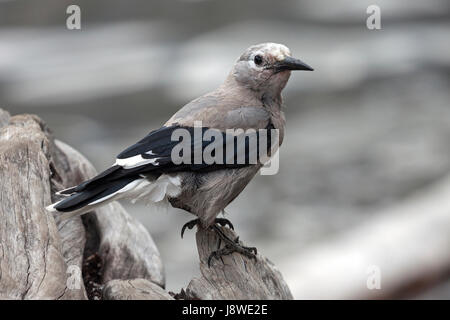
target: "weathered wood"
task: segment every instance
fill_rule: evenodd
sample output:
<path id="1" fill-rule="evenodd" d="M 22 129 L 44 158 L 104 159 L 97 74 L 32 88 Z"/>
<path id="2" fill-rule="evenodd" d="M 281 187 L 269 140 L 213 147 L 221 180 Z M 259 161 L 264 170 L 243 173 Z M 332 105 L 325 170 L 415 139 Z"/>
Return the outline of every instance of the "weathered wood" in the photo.
<path id="1" fill-rule="evenodd" d="M 52 143 L 39 118 L 28 115 L 19 115 L 11 118 L 8 124 L 0 130 L 0 200 L 0 250 L 1 254 L 0 267 L 0 295 L 13 299 L 50 299 L 83 298 L 83 290 L 68 290 L 67 283 L 68 278 L 66 262 L 62 250 L 62 243 L 53 217 L 46 212 L 45 206 L 51 203 L 50 178 L 51 174 L 50 165 Z"/>
<path id="2" fill-rule="evenodd" d="M 219 239 L 215 233 L 209 230 L 202 229 L 197 232 L 196 236 L 200 262 L 201 277 L 192 279 L 187 288 L 177 295 L 181 299 L 221 300 L 226 299 L 293 299 L 290 291 L 276 267 L 266 258 L 258 254 L 256 262 L 236 253 L 223 257 L 223 261 L 215 259 L 209 268 L 207 264 L 210 253 L 217 249 Z M 143 279 L 135 279 L 126 281 L 113 280 L 108 282 L 103 290 L 103 298 L 110 300 L 133 299 L 143 300 L 166 299 L 173 299 L 169 294 L 154 284 Z M 221 228 L 231 239 L 237 236 L 231 229 Z"/>
<path id="3" fill-rule="evenodd" d="M 103 257 L 104 265 L 102 282 L 104 283 L 110 280 L 117 279 L 126 279 L 143 278 L 151 281 L 162 287 L 165 287 L 165 278 L 163 266 L 159 251 L 150 235 L 142 224 L 128 214 L 119 203 L 115 202 L 101 208 L 96 211 L 97 217 L 97 225 L 101 239 L 99 249 L 99 254 Z"/>
<path id="4" fill-rule="evenodd" d="M 186 290 L 186 295 L 188 299 L 292 299 L 292 295 L 280 272 L 276 268 L 268 259 L 258 254 L 257 261 L 248 258 L 236 253 L 223 257 L 223 262 L 219 260 L 213 260 L 209 268 L 207 263 L 210 253 L 218 248 L 219 239 L 213 231 L 201 229 L 196 234 L 196 238 L 200 262 L 201 277 L 192 279 Z M 238 236 L 231 230 L 223 227 L 222 229 L 232 240 Z"/>
<path id="5" fill-rule="evenodd" d="M 164 272 L 161 258 L 158 250 L 153 240 L 148 232 L 142 224 L 128 214 L 119 203 L 114 202 L 96 210 L 94 215 L 89 216 L 88 222 L 92 228 L 87 228 L 91 232 L 95 232 L 98 243 L 92 245 L 97 247 L 98 253 L 103 260 L 102 281 L 104 283 L 114 279 L 120 279 L 125 280 L 129 279 L 142 278 L 147 279 L 163 287 L 165 284 Z M 77 151 L 69 146 L 59 141 L 56 141 L 57 146 L 64 152 L 70 160 L 72 171 L 76 176 L 75 180 L 76 184 L 95 175 L 96 171 L 89 161 Z"/>
<path id="6" fill-rule="evenodd" d="M 0 131 L 0 178 L 3 183 L 0 189 L 1 201 L 0 206 L 0 234 L 1 238 L 0 249 L 0 294 L 2 298 L 49 299 L 87 299 L 81 275 L 86 238 L 85 228 L 80 217 L 60 222 L 57 214 L 53 217 L 46 212 L 45 206 L 56 200 L 52 197 L 54 191 L 77 184 L 95 174 L 95 170 L 89 162 L 75 150 L 61 142 L 54 142 L 49 131 L 41 120 L 33 116 L 24 115 L 11 118 L 7 126 Z M 127 214 L 120 204 L 114 203 L 98 210 L 89 221 L 93 224 L 87 227 L 90 232 L 95 232 L 99 238 L 95 248 L 103 261 L 102 280 L 146 278 L 164 287 L 164 274 L 159 253 L 152 239 L 143 226 Z M 1 124 L 6 124 L 9 117 L 3 110 L 0 114 Z"/>
<path id="7" fill-rule="evenodd" d="M 103 290 L 103 298 L 106 300 L 173 300 L 173 298 L 159 286 L 145 279 L 134 279 L 132 280 L 113 280 L 108 282 L 105 286 Z"/>
<path id="8" fill-rule="evenodd" d="M 54 214 L 54 218 L 56 222 L 62 243 L 62 252 L 66 262 L 70 276 L 77 282 L 75 288 L 79 285 L 84 299 L 88 299 L 81 276 L 81 272 L 83 263 L 83 255 L 86 242 L 86 234 L 81 217 L 77 217 L 64 221 L 60 221 L 58 214 Z M 59 145 L 52 140 L 52 151 L 51 165 L 53 172 L 51 180 L 52 202 L 58 201 L 55 197 L 55 192 L 79 182 L 81 179 L 77 168 L 70 159 L 70 155 L 67 155 L 62 145 Z"/>
<path id="9" fill-rule="evenodd" d="M 165 282 L 162 262 L 157 248 L 147 230 L 126 212 L 118 202 L 112 203 L 84 216 L 61 221 L 58 214 L 50 215 L 44 207 L 55 201 L 54 191 L 75 185 L 95 175 L 95 169 L 80 153 L 62 142 L 53 139 L 51 132 L 37 116 L 21 115 L 10 118 L 8 113 L 0 110 L 0 205 L 0 298 L 5 299 L 87 299 L 87 294 L 81 276 L 81 270 L 88 262 L 100 266 L 94 275 L 100 279 L 98 285 L 104 284 L 103 299 L 174 299 L 163 289 Z M 209 231 L 201 230 L 196 233 L 202 277 L 193 279 L 182 297 L 190 299 L 292 299 L 291 295 L 279 272 L 267 259 L 259 255 L 256 263 L 238 254 L 223 257 L 225 264 L 215 261 L 210 269 L 206 265 L 209 254 L 218 247 L 216 235 Z M 231 230 L 223 229 L 231 238 L 236 236 Z"/>

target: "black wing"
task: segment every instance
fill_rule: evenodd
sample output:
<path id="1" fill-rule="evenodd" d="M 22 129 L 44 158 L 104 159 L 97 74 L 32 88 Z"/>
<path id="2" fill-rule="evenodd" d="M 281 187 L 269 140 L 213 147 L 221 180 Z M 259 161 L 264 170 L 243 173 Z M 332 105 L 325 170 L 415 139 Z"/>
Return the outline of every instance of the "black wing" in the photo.
<path id="1" fill-rule="evenodd" d="M 163 127 L 150 133 L 145 137 L 119 154 L 114 165 L 100 174 L 76 187 L 61 191 L 60 194 L 69 194 L 82 191 L 87 188 L 128 177 L 138 177 L 143 174 L 157 177 L 161 174 L 180 171 L 195 171 L 202 172 L 230 168 L 237 168 L 254 164 L 260 161 L 260 153 L 261 147 L 266 148 L 266 154 L 270 149 L 274 136 L 273 125 L 269 124 L 265 131 L 250 132 L 238 134 L 232 134 L 204 127 L 199 128 L 176 126 Z M 214 151 L 210 155 L 216 156 L 214 148 L 223 148 L 222 156 L 218 155 L 213 162 L 207 161 L 202 157 L 199 159 L 194 156 L 202 153 L 207 148 Z M 174 139 L 176 130 L 184 130 L 185 135 L 190 136 L 190 140 Z M 178 156 L 184 159 L 181 163 L 174 161 L 172 154 L 175 148 L 180 149 Z M 205 141 L 203 137 L 208 130 L 215 130 L 210 140 Z M 266 138 L 261 135 L 267 133 Z M 184 143 L 182 149 L 180 143 Z"/>

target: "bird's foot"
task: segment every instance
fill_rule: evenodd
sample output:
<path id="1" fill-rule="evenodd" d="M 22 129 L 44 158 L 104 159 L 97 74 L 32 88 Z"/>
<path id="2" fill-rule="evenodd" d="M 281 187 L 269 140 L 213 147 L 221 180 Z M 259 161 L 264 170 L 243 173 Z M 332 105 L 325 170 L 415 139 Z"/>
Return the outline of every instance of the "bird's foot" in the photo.
<path id="1" fill-rule="evenodd" d="M 197 218 L 197 219 L 192 220 L 183 225 L 182 229 L 181 230 L 181 237 L 183 238 L 184 233 L 186 229 L 190 229 L 189 230 L 193 229 L 193 227 L 199 225 L 200 223 L 200 219 Z M 234 226 L 233 225 L 228 219 L 222 218 L 216 218 L 214 223 L 223 226 L 227 226 L 231 229 L 234 230 Z"/>
<path id="2" fill-rule="evenodd" d="M 208 267 L 211 267 L 211 262 L 213 258 L 217 259 L 221 259 L 223 264 L 222 256 L 233 254 L 231 253 L 237 252 L 251 259 L 256 259 L 257 249 L 254 247 L 248 247 L 241 244 L 238 237 L 234 240 L 230 239 L 217 225 L 212 226 L 212 228 L 216 233 L 219 237 L 219 246 L 218 250 L 212 252 L 208 259 Z M 222 241 L 226 244 L 222 249 L 220 247 Z"/>

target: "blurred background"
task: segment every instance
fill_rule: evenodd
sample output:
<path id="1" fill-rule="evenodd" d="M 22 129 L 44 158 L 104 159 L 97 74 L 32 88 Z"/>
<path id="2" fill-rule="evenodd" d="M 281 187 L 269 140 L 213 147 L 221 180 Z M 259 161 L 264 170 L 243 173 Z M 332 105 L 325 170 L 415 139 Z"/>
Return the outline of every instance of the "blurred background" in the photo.
<path id="1" fill-rule="evenodd" d="M 237 57 L 250 45 L 268 41 L 286 44 L 296 56 L 315 68 L 313 73 L 293 73 L 284 93 L 287 130 L 280 156 L 280 172 L 274 176 L 258 176 L 226 210 L 244 243 L 256 247 L 280 269 L 296 298 L 372 297 L 374 291 L 376 297 L 421 298 L 450 298 L 450 187 L 450 115 L 450 2 L 446 0 L 349 1 L 301 0 L 269 1 L 170 0 L 160 1 L 88 1 L 42 0 L 38 1 L 0 0 L 0 106 L 13 114 L 35 113 L 44 119 L 57 137 L 79 150 L 100 170 L 112 164 L 115 155 L 163 123 L 184 104 L 221 84 Z M 179 237 L 181 226 L 191 218 L 180 210 L 170 209 L 166 212 L 124 202 L 127 210 L 147 227 L 159 248 L 165 264 L 168 289 L 177 292 L 199 271 L 194 232 L 187 232 L 184 240 Z M 81 30 L 68 30 L 66 9 L 72 3 L 81 7 Z M 366 28 L 367 6 L 377 4 L 381 10 L 381 31 Z M 381 273 L 381 290 L 369 290 L 366 285 L 370 265 L 378 266 Z"/>

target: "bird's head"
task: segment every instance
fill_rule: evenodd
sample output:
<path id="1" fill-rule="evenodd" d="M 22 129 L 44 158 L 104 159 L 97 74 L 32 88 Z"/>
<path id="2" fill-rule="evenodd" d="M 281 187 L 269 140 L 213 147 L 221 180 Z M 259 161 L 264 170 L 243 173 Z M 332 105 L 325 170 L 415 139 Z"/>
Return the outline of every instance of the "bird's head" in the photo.
<path id="1" fill-rule="evenodd" d="M 234 66 L 230 76 L 240 84 L 262 95 L 268 95 L 275 96 L 279 95 L 285 86 L 290 76 L 291 70 L 304 70 L 313 71 L 313 69 L 305 63 L 292 57 L 289 49 L 285 46 L 281 44 L 271 43 L 264 43 L 252 46 L 245 51 L 240 57 Z"/>

